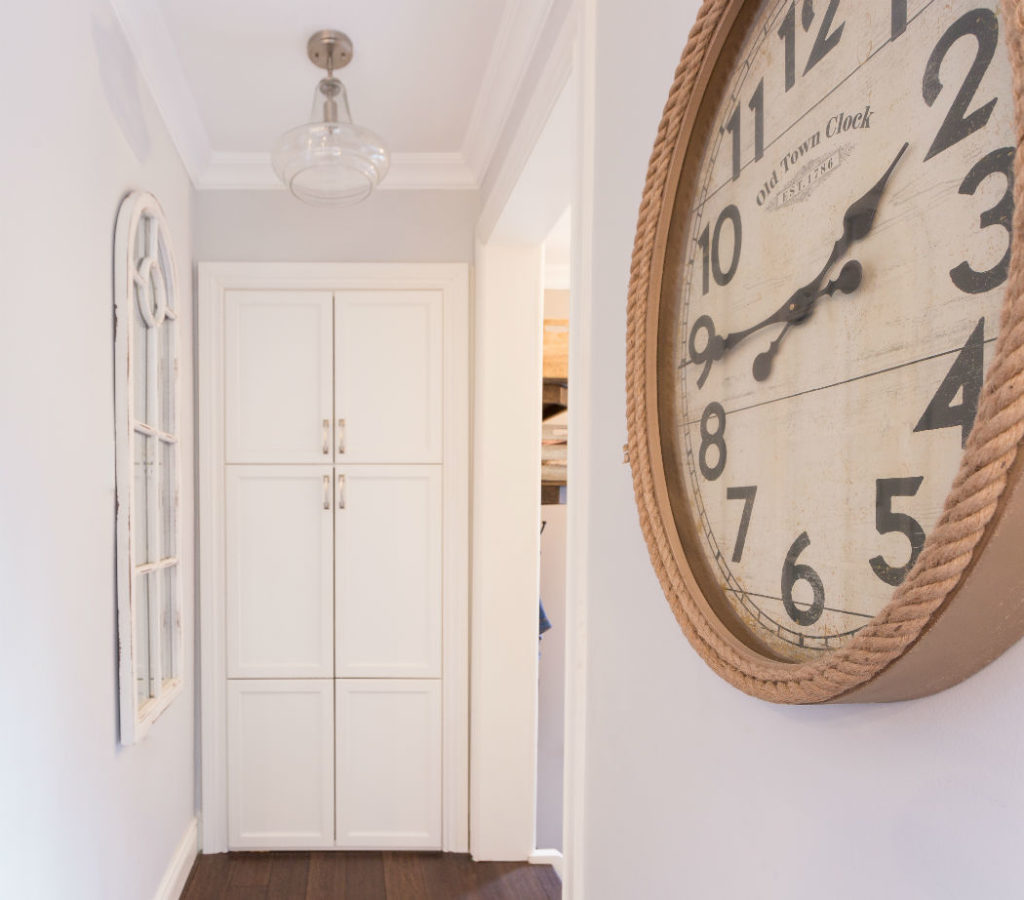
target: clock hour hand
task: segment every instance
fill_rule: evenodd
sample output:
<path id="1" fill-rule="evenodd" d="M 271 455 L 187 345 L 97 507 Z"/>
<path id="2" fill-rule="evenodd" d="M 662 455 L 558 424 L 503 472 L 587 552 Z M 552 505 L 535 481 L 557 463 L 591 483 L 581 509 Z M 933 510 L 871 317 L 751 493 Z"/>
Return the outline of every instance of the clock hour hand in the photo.
<path id="1" fill-rule="evenodd" d="M 788 319 L 784 328 L 772 342 L 766 350 L 756 356 L 753 363 L 753 374 L 756 381 L 765 381 L 770 375 L 773 361 L 783 338 L 792 326 L 799 323 L 809 313 L 809 308 L 801 316 Z M 862 276 L 862 266 L 857 260 L 851 260 L 844 265 L 837 278 L 833 279 L 819 292 L 818 297 L 825 295 L 833 296 L 836 291 L 843 293 L 851 293 L 859 286 Z"/>

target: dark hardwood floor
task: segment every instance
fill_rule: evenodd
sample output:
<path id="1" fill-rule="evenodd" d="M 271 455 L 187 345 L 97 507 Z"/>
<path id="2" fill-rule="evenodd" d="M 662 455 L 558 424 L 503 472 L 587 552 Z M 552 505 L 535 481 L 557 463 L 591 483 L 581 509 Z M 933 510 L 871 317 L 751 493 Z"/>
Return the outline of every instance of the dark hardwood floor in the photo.
<path id="1" fill-rule="evenodd" d="M 463 854 L 329 851 L 325 852 L 279 852 L 202 855 L 196 860 L 181 900 L 559 900 L 562 887 L 551 866 L 534 866 L 524 863 L 476 863 Z"/>

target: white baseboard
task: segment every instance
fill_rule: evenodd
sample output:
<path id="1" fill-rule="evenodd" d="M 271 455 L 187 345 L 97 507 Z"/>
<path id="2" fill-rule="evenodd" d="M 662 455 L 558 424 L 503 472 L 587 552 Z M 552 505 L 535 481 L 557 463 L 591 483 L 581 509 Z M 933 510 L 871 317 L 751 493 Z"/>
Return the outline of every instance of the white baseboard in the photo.
<path id="1" fill-rule="evenodd" d="M 198 832 L 197 821 L 194 817 L 189 824 L 171 859 L 154 896 L 154 900 L 179 900 L 181 894 L 190 873 L 193 864 L 198 854 Z"/>
<path id="2" fill-rule="evenodd" d="M 529 856 L 528 863 L 535 865 L 551 865 L 554 869 L 560 880 L 563 879 L 563 874 L 564 856 L 562 852 L 557 850 L 549 849 L 547 850 L 536 850 Z"/>

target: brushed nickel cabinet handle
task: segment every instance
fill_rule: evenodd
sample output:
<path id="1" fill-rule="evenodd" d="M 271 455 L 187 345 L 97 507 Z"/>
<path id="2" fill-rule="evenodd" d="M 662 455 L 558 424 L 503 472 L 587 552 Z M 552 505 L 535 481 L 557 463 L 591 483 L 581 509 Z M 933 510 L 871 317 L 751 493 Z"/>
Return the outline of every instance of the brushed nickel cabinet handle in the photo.
<path id="1" fill-rule="evenodd" d="M 328 455 L 330 452 L 330 420 L 326 418 L 322 420 L 322 434 L 323 436 L 322 451 L 324 455 Z"/>
<path id="2" fill-rule="evenodd" d="M 323 477 L 323 510 L 331 510 L 330 483 L 330 476 L 326 474 Z"/>
<path id="3" fill-rule="evenodd" d="M 342 418 L 337 419 L 338 437 L 337 451 L 340 455 L 345 453 L 346 433 L 346 420 Z"/>
<path id="4" fill-rule="evenodd" d="M 345 486 L 345 475 L 339 473 L 337 477 L 337 487 L 338 491 L 337 500 L 338 509 L 346 509 Z"/>

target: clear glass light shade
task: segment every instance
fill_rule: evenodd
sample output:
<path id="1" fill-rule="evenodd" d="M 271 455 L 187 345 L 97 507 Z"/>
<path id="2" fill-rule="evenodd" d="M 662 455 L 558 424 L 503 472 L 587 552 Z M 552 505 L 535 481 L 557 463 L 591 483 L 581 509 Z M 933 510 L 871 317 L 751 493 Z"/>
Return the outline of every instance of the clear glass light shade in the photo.
<path id="1" fill-rule="evenodd" d="M 345 89 L 337 78 L 324 78 L 317 84 L 310 121 L 285 133 L 278 141 L 272 153 L 272 165 L 278 176 L 297 198 L 312 204 L 327 205 L 347 205 L 356 203 L 368 197 L 384 177 L 389 169 L 390 155 L 381 138 L 373 132 L 352 122 Z"/>

